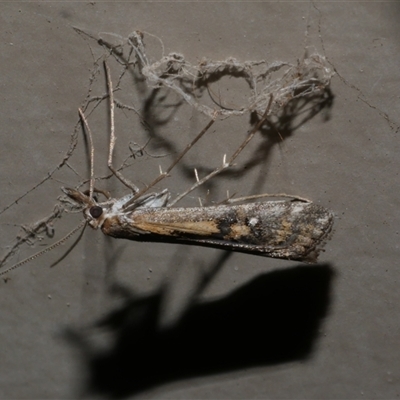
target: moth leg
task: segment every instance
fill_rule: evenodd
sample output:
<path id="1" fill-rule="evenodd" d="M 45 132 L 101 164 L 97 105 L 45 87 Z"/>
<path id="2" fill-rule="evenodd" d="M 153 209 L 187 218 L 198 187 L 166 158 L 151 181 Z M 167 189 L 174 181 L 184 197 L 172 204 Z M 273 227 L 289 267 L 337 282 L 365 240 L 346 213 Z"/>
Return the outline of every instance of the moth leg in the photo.
<path id="1" fill-rule="evenodd" d="M 90 186 L 89 193 L 88 195 L 91 200 L 93 196 L 94 184 L 94 148 L 92 134 L 89 126 L 85 116 L 82 110 L 80 108 L 78 109 L 81 120 L 84 127 L 84 132 L 86 133 L 89 140 L 90 152 Z"/>
<path id="2" fill-rule="evenodd" d="M 152 187 L 168 176 L 171 171 L 180 161 L 184 156 L 197 142 L 208 130 L 213 124 L 216 120 L 218 114 L 217 112 L 214 116 L 202 131 L 193 139 L 170 165 L 165 172 L 160 170 L 160 175 L 155 179 L 145 188 L 137 192 L 133 198 L 128 202 L 124 206 L 124 208 L 128 207 L 129 205 L 133 203 L 144 194 Z M 171 206 L 168 203 L 167 207 Z"/>
<path id="3" fill-rule="evenodd" d="M 262 126 L 267 119 L 269 114 L 273 99 L 271 94 L 268 105 L 263 115 L 260 120 L 248 134 L 246 138 L 239 146 L 227 162 L 226 155 L 224 155 L 222 165 L 213 170 L 213 171 L 201 179 L 199 179 L 197 172 L 195 169 L 196 184 L 195 182 L 191 187 L 181 194 L 174 199 L 168 206 L 169 207 L 175 204 L 191 192 L 215 176 L 219 174 L 226 169 L 232 166 L 235 160 L 253 138 L 257 132 Z"/>
<path id="4" fill-rule="evenodd" d="M 97 193 L 101 194 L 108 200 L 112 199 L 111 198 L 111 193 L 105 190 L 99 189 L 95 187 L 93 189 L 93 193 Z M 86 189 L 82 194 L 89 195 L 89 193 Z M 96 198 L 95 200 L 97 201 Z"/>
<path id="5" fill-rule="evenodd" d="M 312 201 L 306 198 L 295 195 L 290 195 L 285 193 L 269 194 L 266 193 L 262 194 L 247 196 L 239 198 L 232 198 L 234 197 L 228 195 L 226 199 L 219 204 L 231 204 L 240 202 L 244 202 L 250 200 L 254 200 L 267 197 L 272 198 L 287 198 L 307 203 L 311 203 Z"/>
<path id="6" fill-rule="evenodd" d="M 113 89 L 110 73 L 110 70 L 105 60 L 104 65 L 106 77 L 108 93 L 109 97 L 110 113 L 110 137 L 109 148 L 108 163 L 108 167 L 113 174 L 115 176 L 127 187 L 132 190 L 135 194 L 139 192 L 139 188 L 134 184 L 122 175 L 118 170 L 114 168 L 113 163 L 113 153 L 115 145 L 116 139 L 115 133 L 114 112 L 115 106 L 114 102 Z"/>

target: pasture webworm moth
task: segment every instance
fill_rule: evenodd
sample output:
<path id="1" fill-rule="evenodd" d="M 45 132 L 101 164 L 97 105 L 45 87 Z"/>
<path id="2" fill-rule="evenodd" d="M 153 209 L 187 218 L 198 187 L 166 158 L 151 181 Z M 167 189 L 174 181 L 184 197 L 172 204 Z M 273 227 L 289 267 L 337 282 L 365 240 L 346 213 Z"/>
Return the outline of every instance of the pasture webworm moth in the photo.
<path id="1" fill-rule="evenodd" d="M 303 261 L 316 261 L 318 247 L 330 232 L 333 221 L 332 213 L 320 206 L 296 200 L 290 201 L 271 201 L 251 203 L 239 205 L 222 205 L 207 207 L 183 208 L 167 208 L 169 196 L 167 189 L 161 192 L 143 196 L 131 203 L 133 195 L 126 196 L 118 200 L 112 199 L 103 203 L 98 203 L 85 194 L 74 189 L 64 189 L 65 194 L 84 207 L 84 214 L 87 222 L 94 229 L 100 228 L 104 234 L 112 237 L 140 241 L 157 241 L 199 245 L 220 248 L 278 258 Z"/>

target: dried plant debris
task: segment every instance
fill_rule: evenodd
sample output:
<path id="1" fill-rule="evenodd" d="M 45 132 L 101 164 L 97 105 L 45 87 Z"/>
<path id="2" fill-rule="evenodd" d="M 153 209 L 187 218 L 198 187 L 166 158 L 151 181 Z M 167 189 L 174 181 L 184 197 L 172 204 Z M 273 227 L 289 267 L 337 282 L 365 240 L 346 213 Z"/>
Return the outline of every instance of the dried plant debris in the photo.
<path id="1" fill-rule="evenodd" d="M 294 64 L 288 62 L 278 61 L 268 62 L 264 60 L 254 61 L 240 61 L 232 57 L 222 61 L 216 61 L 203 58 L 199 64 L 195 65 L 186 60 L 183 54 L 173 52 L 163 56 L 158 60 L 151 62 L 146 53 L 143 33 L 135 31 L 127 39 L 113 34 L 112 38 L 118 39 L 119 44 L 113 44 L 101 38 L 97 38 L 76 28 L 78 32 L 86 37 L 97 40 L 99 44 L 103 46 L 123 65 L 127 67 L 133 63 L 138 64 L 142 75 L 146 80 L 149 87 L 166 87 L 174 91 L 189 104 L 200 112 L 214 119 L 216 111 L 221 116 L 241 115 L 255 111 L 262 114 L 265 110 L 271 97 L 274 101 L 269 114 L 275 115 L 289 102 L 294 99 L 322 93 L 328 88 L 334 72 L 324 57 L 316 52 L 309 54 L 309 50 Z M 208 83 L 219 79 L 224 76 L 241 77 L 246 81 L 249 87 L 250 94 L 248 103 L 238 106 L 234 109 L 228 109 L 221 107 L 211 107 L 199 102 L 193 92 L 197 89 L 205 88 Z"/>

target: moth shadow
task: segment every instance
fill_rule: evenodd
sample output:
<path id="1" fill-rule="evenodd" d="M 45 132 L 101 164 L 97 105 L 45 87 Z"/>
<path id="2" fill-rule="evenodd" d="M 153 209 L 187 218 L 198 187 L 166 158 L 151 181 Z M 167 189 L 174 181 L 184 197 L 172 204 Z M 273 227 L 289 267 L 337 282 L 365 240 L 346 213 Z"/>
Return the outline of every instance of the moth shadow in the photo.
<path id="1" fill-rule="evenodd" d="M 328 264 L 314 266 L 299 266 L 284 270 L 279 270 L 260 275 L 221 299 L 192 304 L 174 325 L 164 329 L 158 326 L 165 294 L 163 288 L 151 296 L 136 297 L 127 289 L 121 287 L 125 300 L 123 306 L 107 315 L 95 324 L 95 328 L 108 332 L 111 338 L 108 346 L 99 348 L 93 345 L 88 335 L 80 331 L 66 330 L 65 335 L 66 340 L 79 351 L 88 374 L 87 386 L 83 392 L 111 398 L 124 398 L 167 382 L 260 366 L 272 365 L 310 358 L 322 321 L 329 313 L 331 285 L 334 275 L 333 268 Z"/>

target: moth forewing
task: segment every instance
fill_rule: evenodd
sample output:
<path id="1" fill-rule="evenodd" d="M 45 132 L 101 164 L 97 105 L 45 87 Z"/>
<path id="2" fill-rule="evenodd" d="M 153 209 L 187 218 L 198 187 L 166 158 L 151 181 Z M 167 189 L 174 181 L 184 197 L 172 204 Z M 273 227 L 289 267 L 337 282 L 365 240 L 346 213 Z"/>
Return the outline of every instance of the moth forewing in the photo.
<path id="1" fill-rule="evenodd" d="M 208 207 L 178 208 L 140 206 L 129 212 L 123 211 L 123 206 L 118 212 L 115 206 L 104 208 L 102 214 L 96 218 L 91 213 L 89 208 L 89 218 L 97 222 L 89 225 L 100 227 L 104 234 L 117 238 L 123 238 L 138 241 L 170 242 L 186 244 L 193 244 L 261 255 L 270 257 L 311 262 L 317 261 L 319 247 L 324 241 L 331 230 L 333 222 L 333 216 L 331 212 L 324 208 L 315 204 L 298 201 L 267 201 L 237 205 L 221 205 Z M 165 192 L 154 194 L 154 198 L 162 198 Z"/>

